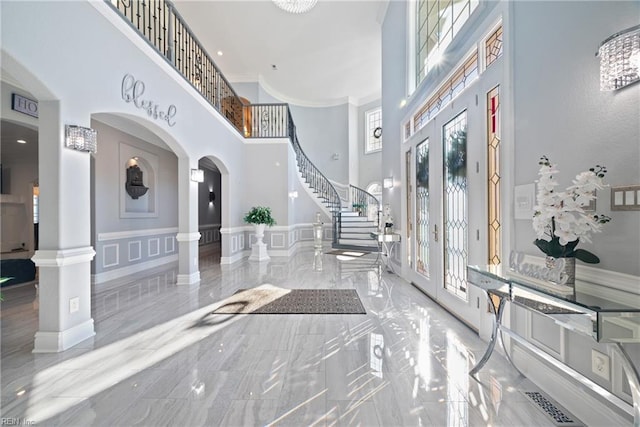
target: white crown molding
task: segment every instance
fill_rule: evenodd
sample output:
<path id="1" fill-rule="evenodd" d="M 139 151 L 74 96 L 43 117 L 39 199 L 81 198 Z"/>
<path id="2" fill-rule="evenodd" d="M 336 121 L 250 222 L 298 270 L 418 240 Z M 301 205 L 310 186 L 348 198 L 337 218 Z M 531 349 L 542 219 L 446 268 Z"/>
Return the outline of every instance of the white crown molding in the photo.
<path id="1" fill-rule="evenodd" d="M 281 102 L 303 107 L 313 107 L 317 108 L 324 107 L 332 107 L 347 104 L 351 104 L 356 106 L 360 106 L 372 102 L 381 98 L 381 89 L 377 89 L 370 94 L 366 96 L 359 98 L 348 96 L 330 99 L 316 100 L 304 100 L 288 96 L 271 86 L 262 75 L 258 75 L 257 84 L 271 96 L 281 101 Z M 248 82 L 241 80 L 232 80 L 236 82 Z"/>

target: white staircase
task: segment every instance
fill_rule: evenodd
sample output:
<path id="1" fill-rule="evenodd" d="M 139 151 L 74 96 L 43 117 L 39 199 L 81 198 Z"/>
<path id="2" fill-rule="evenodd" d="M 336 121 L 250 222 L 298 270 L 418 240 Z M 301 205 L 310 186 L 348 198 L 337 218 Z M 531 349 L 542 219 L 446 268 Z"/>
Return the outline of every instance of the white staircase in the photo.
<path id="1" fill-rule="evenodd" d="M 347 210 L 340 210 L 340 232 L 338 240 L 338 247 L 348 249 L 361 250 L 371 252 L 378 252 L 378 247 L 377 243 L 370 233 L 377 231 L 376 223 L 365 216 L 360 216 L 358 212 Z"/>

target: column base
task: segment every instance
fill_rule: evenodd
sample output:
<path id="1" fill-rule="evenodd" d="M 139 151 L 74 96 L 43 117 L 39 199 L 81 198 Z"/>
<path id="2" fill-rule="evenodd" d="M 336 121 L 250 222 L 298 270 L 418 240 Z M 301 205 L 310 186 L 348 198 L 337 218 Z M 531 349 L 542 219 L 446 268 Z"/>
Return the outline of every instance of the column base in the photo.
<path id="1" fill-rule="evenodd" d="M 33 353 L 52 353 L 64 351 L 89 338 L 95 336 L 94 324 L 93 319 L 89 320 L 63 331 L 40 331 L 36 332 Z"/>
<path id="2" fill-rule="evenodd" d="M 188 285 L 195 284 L 200 282 L 200 273 L 201 272 L 197 271 L 196 272 L 189 274 L 178 274 L 177 277 L 177 285 Z"/>
<path id="3" fill-rule="evenodd" d="M 267 252 L 267 248 L 265 243 L 258 242 L 252 245 L 252 252 L 249 258 L 249 261 L 260 261 L 258 262 L 270 260 L 270 257 Z"/>

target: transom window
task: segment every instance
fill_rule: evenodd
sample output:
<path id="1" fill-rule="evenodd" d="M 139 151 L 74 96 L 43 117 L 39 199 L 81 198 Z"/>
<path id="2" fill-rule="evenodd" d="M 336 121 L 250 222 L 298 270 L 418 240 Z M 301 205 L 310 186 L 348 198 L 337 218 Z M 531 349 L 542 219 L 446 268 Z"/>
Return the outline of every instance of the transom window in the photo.
<path id="1" fill-rule="evenodd" d="M 381 108 L 376 108 L 365 113 L 365 127 L 366 131 L 365 148 L 365 153 L 380 151 L 382 147 L 382 141 L 381 132 L 382 134 Z"/>
<path id="2" fill-rule="evenodd" d="M 416 21 L 416 87 L 420 84 L 431 69 L 439 62 L 444 51 L 458 33 L 473 11 L 478 6 L 479 0 L 417 0 Z"/>

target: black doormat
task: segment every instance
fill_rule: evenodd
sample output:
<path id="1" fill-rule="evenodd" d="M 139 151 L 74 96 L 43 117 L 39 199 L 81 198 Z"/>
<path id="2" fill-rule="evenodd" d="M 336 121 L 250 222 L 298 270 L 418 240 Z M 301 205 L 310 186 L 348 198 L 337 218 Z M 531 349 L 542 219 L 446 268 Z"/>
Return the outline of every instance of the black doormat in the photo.
<path id="1" fill-rule="evenodd" d="M 222 301 L 218 308 L 210 314 L 366 314 L 364 307 L 355 289 L 285 289 L 267 284 L 251 289 L 241 290 L 230 297 Z"/>

